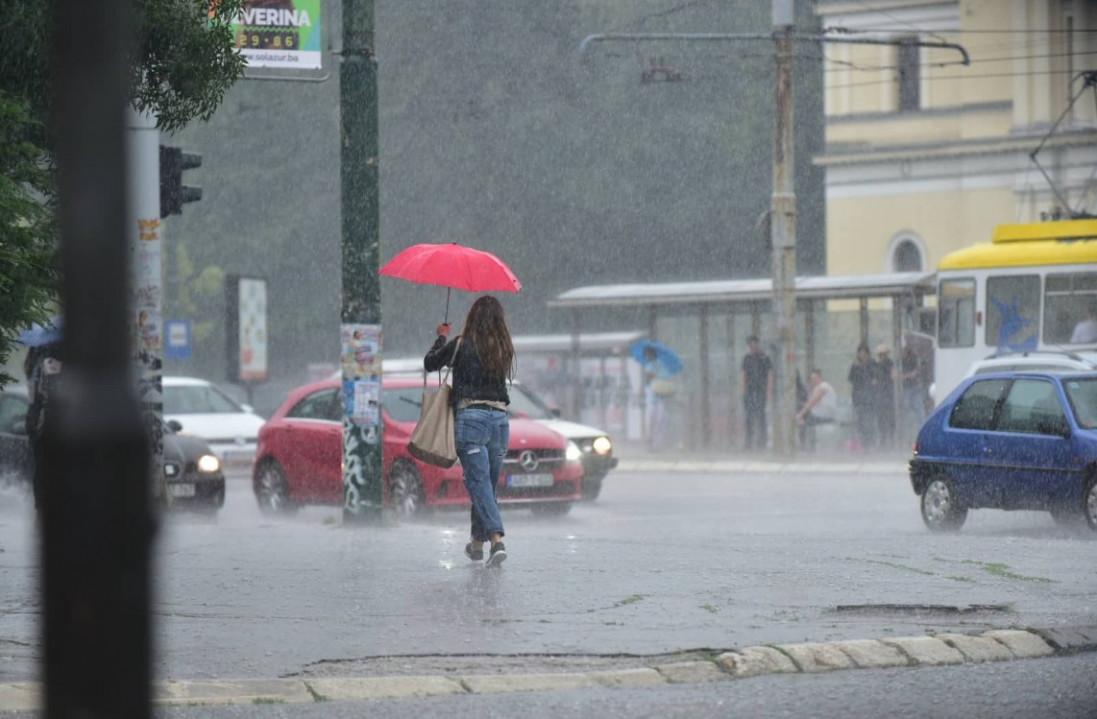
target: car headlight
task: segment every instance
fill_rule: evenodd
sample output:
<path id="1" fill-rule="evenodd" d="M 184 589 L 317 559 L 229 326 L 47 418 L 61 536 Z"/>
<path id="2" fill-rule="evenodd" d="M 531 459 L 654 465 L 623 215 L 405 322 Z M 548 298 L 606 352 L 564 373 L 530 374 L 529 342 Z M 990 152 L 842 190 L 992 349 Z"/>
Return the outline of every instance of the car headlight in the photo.
<path id="1" fill-rule="evenodd" d="M 582 451 L 578 445 L 573 441 L 569 441 L 567 447 L 565 455 L 566 459 L 572 462 L 579 461 L 582 456 Z"/>
<path id="2" fill-rule="evenodd" d="M 595 439 L 592 446 L 594 452 L 600 455 L 607 455 L 612 451 L 613 447 L 611 440 L 607 436 L 602 436 Z"/>
<path id="3" fill-rule="evenodd" d="M 197 463 L 197 467 L 200 472 L 210 474 L 218 472 L 220 470 L 221 466 L 220 460 L 215 456 L 211 454 L 205 454 L 200 457 Z"/>

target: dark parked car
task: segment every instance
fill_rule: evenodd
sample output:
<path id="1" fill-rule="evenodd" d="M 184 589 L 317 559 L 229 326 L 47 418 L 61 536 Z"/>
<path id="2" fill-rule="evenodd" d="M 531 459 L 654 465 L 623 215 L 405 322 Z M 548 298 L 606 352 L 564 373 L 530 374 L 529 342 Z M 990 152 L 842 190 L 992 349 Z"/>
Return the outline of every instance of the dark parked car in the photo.
<path id="1" fill-rule="evenodd" d="M 926 526 L 933 531 L 959 530 L 971 508 L 1049 511 L 1059 523 L 1085 522 L 1097 532 L 1097 373 L 1010 372 L 977 375 L 966 380 L 938 407 L 921 428 L 910 465 L 910 476 L 914 492 L 921 497 L 921 513 Z"/>
<path id="2" fill-rule="evenodd" d="M 164 429 L 163 452 L 165 483 L 172 507 L 218 509 L 224 504 L 225 480 L 220 461 L 205 441 L 200 438 L 180 433 L 183 427 L 176 422 L 169 422 Z M 20 484 L 29 488 L 33 473 L 33 462 L 25 429 L 25 417 L 29 404 L 26 388 L 20 385 L 5 387 L 0 393 L 0 483 Z"/>

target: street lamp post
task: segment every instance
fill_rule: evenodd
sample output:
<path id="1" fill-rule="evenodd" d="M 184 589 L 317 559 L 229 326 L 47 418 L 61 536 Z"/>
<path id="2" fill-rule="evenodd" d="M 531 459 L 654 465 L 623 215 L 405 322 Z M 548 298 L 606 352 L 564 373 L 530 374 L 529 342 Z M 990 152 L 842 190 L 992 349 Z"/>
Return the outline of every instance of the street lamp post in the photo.
<path id="1" fill-rule="evenodd" d="M 343 43 L 340 68 L 342 251 L 341 361 L 344 403 L 343 459 L 344 521 L 367 522 L 380 520 L 383 501 L 382 425 L 380 421 L 382 325 L 379 277 L 378 136 L 377 65 L 374 49 L 374 0 L 343 0 Z"/>

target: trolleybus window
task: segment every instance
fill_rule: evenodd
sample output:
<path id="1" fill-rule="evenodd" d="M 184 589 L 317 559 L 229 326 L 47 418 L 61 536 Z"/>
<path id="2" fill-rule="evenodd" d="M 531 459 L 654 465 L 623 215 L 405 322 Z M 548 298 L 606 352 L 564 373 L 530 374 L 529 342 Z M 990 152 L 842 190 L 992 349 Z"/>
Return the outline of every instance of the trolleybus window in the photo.
<path id="1" fill-rule="evenodd" d="M 1043 339 L 1046 344 L 1097 344 L 1097 273 L 1047 274 L 1045 288 L 1045 302 Z"/>
<path id="2" fill-rule="evenodd" d="M 974 279 L 958 279 L 954 280 L 942 280 L 939 287 L 938 310 L 938 343 L 940 347 L 971 347 L 974 343 L 975 285 Z"/>
<path id="3" fill-rule="evenodd" d="M 1036 349 L 1038 342 L 1038 324 L 1040 300 L 1040 275 L 1009 275 L 987 278 L 987 288 L 985 344 L 1002 349 L 1021 350 Z"/>

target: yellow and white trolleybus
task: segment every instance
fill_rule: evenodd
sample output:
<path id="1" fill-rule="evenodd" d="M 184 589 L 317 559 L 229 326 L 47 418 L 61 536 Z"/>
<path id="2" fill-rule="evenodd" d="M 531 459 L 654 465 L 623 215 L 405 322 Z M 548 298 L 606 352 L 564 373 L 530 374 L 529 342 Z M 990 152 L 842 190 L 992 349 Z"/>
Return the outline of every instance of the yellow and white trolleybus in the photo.
<path id="1" fill-rule="evenodd" d="M 1097 354 L 1097 220 L 1086 219 L 997 226 L 991 243 L 972 246 L 946 255 L 938 266 L 938 320 L 935 365 L 935 398 L 940 402 L 959 384 L 975 361 L 997 354 L 1054 350 Z"/>

